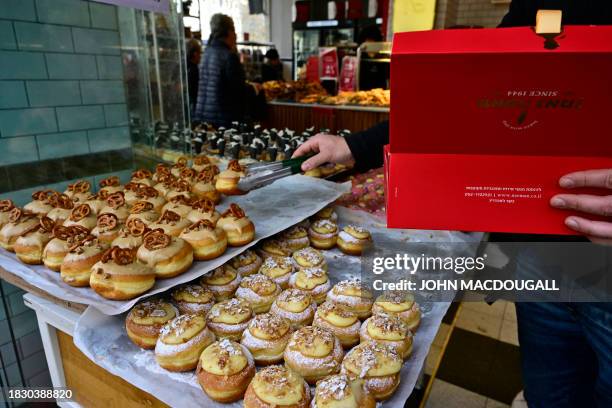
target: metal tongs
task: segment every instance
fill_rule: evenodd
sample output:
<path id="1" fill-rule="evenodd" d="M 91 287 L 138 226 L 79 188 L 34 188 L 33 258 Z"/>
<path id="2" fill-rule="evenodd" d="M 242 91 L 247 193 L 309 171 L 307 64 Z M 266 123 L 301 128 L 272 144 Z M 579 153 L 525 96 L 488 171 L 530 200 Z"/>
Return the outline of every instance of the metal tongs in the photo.
<path id="1" fill-rule="evenodd" d="M 245 192 L 260 188 L 277 180 L 301 172 L 301 164 L 312 156 L 308 155 L 298 158 L 266 163 L 255 163 L 247 166 L 246 171 L 246 176 L 240 179 L 238 185 L 238 190 Z"/>

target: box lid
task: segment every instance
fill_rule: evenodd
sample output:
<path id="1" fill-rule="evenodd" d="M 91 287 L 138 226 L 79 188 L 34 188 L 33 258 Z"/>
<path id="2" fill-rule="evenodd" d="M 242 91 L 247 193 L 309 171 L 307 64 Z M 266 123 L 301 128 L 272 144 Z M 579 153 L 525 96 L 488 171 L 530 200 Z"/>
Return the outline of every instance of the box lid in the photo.
<path id="1" fill-rule="evenodd" d="M 612 110 L 612 26 L 567 26 L 559 36 L 546 38 L 537 34 L 529 27 L 497 29 L 445 30 L 399 33 L 394 38 L 391 72 L 390 152 L 574 156 L 612 156 L 612 143 L 608 128 Z"/>

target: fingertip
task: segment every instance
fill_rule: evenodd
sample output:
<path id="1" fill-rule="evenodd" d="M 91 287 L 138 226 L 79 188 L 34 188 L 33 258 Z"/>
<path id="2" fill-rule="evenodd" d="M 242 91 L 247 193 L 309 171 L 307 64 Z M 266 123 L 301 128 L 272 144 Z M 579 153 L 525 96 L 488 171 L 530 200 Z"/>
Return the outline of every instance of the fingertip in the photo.
<path id="1" fill-rule="evenodd" d="M 565 221 L 565 225 L 570 228 L 574 230 L 579 231 L 580 229 L 579 223 L 576 217 L 572 217 L 567 217 Z"/>
<path id="2" fill-rule="evenodd" d="M 559 181 L 559 183 L 560 187 L 565 188 L 572 188 L 575 186 L 575 182 L 572 178 L 567 176 L 563 176 Z"/>

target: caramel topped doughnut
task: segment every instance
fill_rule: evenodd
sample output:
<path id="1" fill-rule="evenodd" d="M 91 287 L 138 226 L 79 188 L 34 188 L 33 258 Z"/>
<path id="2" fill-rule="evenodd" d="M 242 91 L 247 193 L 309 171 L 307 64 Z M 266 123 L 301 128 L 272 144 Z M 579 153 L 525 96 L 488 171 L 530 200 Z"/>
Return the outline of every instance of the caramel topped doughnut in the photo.
<path id="1" fill-rule="evenodd" d="M 117 247 L 112 247 L 104 253 L 101 260 L 93 266 L 90 281 L 90 286 L 99 294 L 107 299 L 116 300 L 126 300 L 134 298 L 146 292 L 155 285 L 155 271 L 151 268 L 147 266 L 136 262 L 136 251 L 132 249 L 124 249 Z"/>
<path id="2" fill-rule="evenodd" d="M 207 220 L 203 219 L 193 224 L 188 227 L 181 233 L 180 237 L 190 244 L 193 247 L 195 259 L 200 260 L 210 260 L 221 256 L 225 251 L 227 247 L 227 236 L 223 228 L 215 227 L 213 223 Z"/>
<path id="3" fill-rule="evenodd" d="M 338 373 L 340 370 L 340 366 L 344 354 L 339 340 L 335 337 L 331 331 L 323 328 L 311 326 L 307 326 L 299 329 L 293 333 L 284 354 L 285 364 L 292 369 L 304 377 L 309 384 L 315 384 L 317 380 L 321 379 L 329 375 Z"/>
<path id="4" fill-rule="evenodd" d="M 182 314 L 201 314 L 206 315 L 214 305 L 215 301 L 213 292 L 209 289 L 196 284 L 188 284 L 174 290 L 171 296 L 174 303 Z"/>
<path id="5" fill-rule="evenodd" d="M 157 229 L 147 232 L 144 236 L 143 241 L 143 245 L 138 248 L 137 255 L 138 260 L 143 263 L 154 269 L 157 278 L 165 279 L 177 276 L 189 269 L 193 262 L 193 250 L 191 246 L 181 238 L 173 237 L 164 233 L 163 229 Z"/>
<path id="6" fill-rule="evenodd" d="M 238 189 L 238 183 L 241 177 L 245 177 L 246 173 L 245 168 L 239 164 L 238 160 L 232 160 L 228 165 L 227 169 L 219 173 L 215 186 L 216 190 L 223 194 L 228 195 L 235 195 L 243 193 Z"/>
<path id="7" fill-rule="evenodd" d="M 256 372 L 253 358 L 248 350 L 243 346 L 227 339 L 223 339 L 208 346 L 201 354 L 196 371 L 197 378 L 204 392 L 212 399 L 219 402 L 227 403 L 236 401 L 242 398 L 248 386 Z"/>
<path id="8" fill-rule="evenodd" d="M 0 228 L 9 222 L 9 214 L 11 210 L 15 207 L 12 201 L 8 199 L 3 199 L 5 200 L 0 200 Z"/>
<path id="9" fill-rule="evenodd" d="M 98 215 L 103 208 L 106 207 L 106 203 L 105 198 L 101 197 L 106 193 L 104 192 L 101 194 L 89 194 L 86 198 L 84 202 L 85 204 L 89 205 L 89 206 L 94 214 Z"/>
<path id="10" fill-rule="evenodd" d="M 314 319 L 313 325 L 325 328 L 331 331 L 340 341 L 344 348 L 350 348 L 359 343 L 360 337 L 360 330 L 361 324 L 357 314 L 350 310 L 347 306 L 340 304 L 326 301 L 317 308 Z"/>
<path id="11" fill-rule="evenodd" d="M 186 180 L 182 179 L 177 179 L 172 182 L 170 190 L 166 194 L 166 199 L 169 201 L 178 196 L 182 196 L 187 197 L 187 199 L 191 200 L 193 195 L 192 192 L 192 187 L 190 183 Z"/>
<path id="12" fill-rule="evenodd" d="M 267 367 L 259 371 L 252 380 L 246 392 L 244 399 L 244 408 L 308 408 L 310 404 L 310 390 L 308 385 L 300 375 L 294 371 L 284 366 L 277 365 Z"/>
<path id="13" fill-rule="evenodd" d="M 133 219 L 138 219 L 148 225 L 158 220 L 161 215 L 155 211 L 154 206 L 151 202 L 145 201 L 140 200 L 133 203 L 132 207 L 130 209 L 130 214 L 127 219 L 126 223 Z"/>
<path id="14" fill-rule="evenodd" d="M 48 203 L 55 207 L 47 213 L 47 216 L 53 220 L 57 225 L 62 225 L 66 219 L 70 216 L 71 211 L 74 207 L 74 203 L 67 195 L 63 194 L 49 194 Z"/>
<path id="15" fill-rule="evenodd" d="M 60 268 L 61 278 L 66 284 L 76 287 L 84 287 L 89 286 L 91 271 L 92 266 L 101 260 L 104 253 L 107 249 L 108 245 L 100 241 L 91 234 L 81 241 L 76 243 L 71 247 L 64 258 Z"/>
<path id="16" fill-rule="evenodd" d="M 183 218 L 178 214 L 169 210 L 167 210 L 162 213 L 162 215 L 155 223 L 149 224 L 149 228 L 153 230 L 158 229 L 162 229 L 165 233 L 174 237 L 178 237 L 182 231 L 190 225 L 191 225 L 191 222 L 185 218 Z"/>
<path id="17" fill-rule="evenodd" d="M 112 243 L 118 236 L 121 229 L 121 225 L 116 215 L 109 213 L 105 213 L 97 216 L 96 227 L 91 231 L 92 235 L 96 236 L 100 241 L 108 243 Z"/>
<path id="18" fill-rule="evenodd" d="M 139 303 L 128 313 L 125 324 L 126 330 L 129 338 L 138 346 L 144 349 L 154 349 L 162 327 L 171 320 L 178 316 L 178 311 L 172 304 L 160 299 L 146 300 Z"/>
<path id="19" fill-rule="evenodd" d="M 215 210 L 215 205 L 213 201 L 207 198 L 203 198 L 192 203 L 192 210 L 187 214 L 187 219 L 194 223 L 201 220 L 207 220 L 215 225 L 221 216 L 219 212 Z"/>
<path id="20" fill-rule="evenodd" d="M 217 225 L 226 231 L 228 238 L 228 242 L 230 246 L 239 246 L 246 245 L 254 239 L 255 233 L 255 227 L 251 220 L 247 217 L 242 209 L 236 204 L 230 204 L 229 209 L 223 213 L 220 219 L 218 220 Z"/>
<path id="21" fill-rule="evenodd" d="M 196 182 L 192 188 L 192 192 L 200 199 L 208 199 L 217 204 L 221 201 L 221 195 L 216 189 L 214 184 L 215 182 L 215 177 L 218 172 L 218 168 L 214 165 L 202 170 L 196 177 Z"/>
<path id="22" fill-rule="evenodd" d="M 377 298 L 372 308 L 372 314 L 390 314 L 395 315 L 404 321 L 412 332 L 415 332 L 420 323 L 421 317 L 421 311 L 412 294 L 405 292 L 387 292 Z"/>
<path id="23" fill-rule="evenodd" d="M 264 365 L 275 364 L 282 361 L 284 352 L 291 334 L 291 326 L 288 320 L 280 316 L 269 313 L 263 313 L 255 316 L 251 321 L 247 329 L 242 333 L 241 344 L 249 349 L 253 356 L 257 364 Z"/>
<path id="24" fill-rule="evenodd" d="M 217 302 L 228 299 L 233 296 L 241 282 L 241 277 L 230 265 L 226 264 L 213 270 L 212 272 L 204 276 L 200 281 L 201 285 L 210 289 L 214 294 Z"/>
<path id="25" fill-rule="evenodd" d="M 123 248 L 134 248 L 136 249 L 142 245 L 144 236 L 149 230 L 144 222 L 137 218 L 127 219 L 126 225 L 121 228 L 117 237 L 113 240 L 111 245 Z"/>
<path id="26" fill-rule="evenodd" d="M 236 298 L 244 299 L 249 302 L 255 313 L 264 313 L 269 311 L 273 302 L 280 292 L 281 290 L 280 286 L 273 280 L 261 274 L 255 274 L 243 278 L 235 294 Z"/>
<path id="27" fill-rule="evenodd" d="M 316 308 L 316 304 L 308 293 L 297 289 L 288 289 L 281 292 L 281 293 L 274 302 L 271 308 L 271 313 L 278 315 L 288 320 L 291 324 L 292 329 L 296 330 L 301 327 L 309 325 L 312 323 Z"/>
<path id="28" fill-rule="evenodd" d="M 204 169 L 209 167 L 213 165 L 211 162 L 210 158 L 204 155 L 198 155 L 193 158 L 192 163 L 192 169 L 199 173 L 203 171 Z"/>
<path id="29" fill-rule="evenodd" d="M 215 334 L 219 338 L 226 338 L 238 341 L 254 315 L 249 303 L 244 300 L 235 298 L 223 301 L 214 305 L 207 316 L 207 322 L 208 326 Z"/>
<path id="30" fill-rule="evenodd" d="M 96 216 L 93 212 L 88 204 L 80 204 L 73 208 L 68 219 L 62 224 L 65 226 L 79 225 L 89 230 L 93 229 L 97 225 L 97 220 Z"/>
<path id="31" fill-rule="evenodd" d="M 326 271 L 324 269 L 317 267 L 312 268 L 302 268 L 292 275 L 289 282 L 289 286 L 309 293 L 317 304 L 323 303 L 331 287 Z"/>
<path id="32" fill-rule="evenodd" d="M 230 260 L 229 263 L 242 277 L 250 275 L 257 273 L 259 269 L 263 262 L 261 258 L 255 252 L 250 250 L 247 250 L 235 257 Z"/>
<path id="33" fill-rule="evenodd" d="M 364 319 L 371 315 L 371 310 L 373 302 L 373 297 L 370 291 L 365 288 L 359 278 L 354 280 L 345 280 L 337 283 L 327 295 L 327 300 L 337 303 L 344 304 L 356 312 L 360 319 Z"/>
<path id="34" fill-rule="evenodd" d="M 37 191 L 32 194 L 32 201 L 24 206 L 24 210 L 35 214 L 39 216 L 43 216 L 49 213 L 54 207 L 50 204 L 48 200 L 50 196 L 53 192 L 52 190 L 40 190 L 42 191 Z"/>
<path id="35" fill-rule="evenodd" d="M 153 176 L 153 174 L 150 170 L 146 169 L 138 169 L 132 173 L 131 182 L 134 182 L 146 185 L 147 186 L 151 187 L 154 185 L 154 181 L 152 180 Z"/>
<path id="36" fill-rule="evenodd" d="M 15 207 L 9 212 L 8 221 L 0 230 L 0 246 L 9 251 L 14 252 L 14 245 L 19 237 L 37 229 L 40 225 L 37 216 L 33 213 L 27 212 L 17 207 Z"/>
<path id="37" fill-rule="evenodd" d="M 163 213 L 168 210 L 178 214 L 183 218 L 186 218 L 188 214 L 192 211 L 192 202 L 190 198 L 186 195 L 175 195 L 163 206 L 161 212 Z"/>
<path id="38" fill-rule="evenodd" d="M 360 378 L 364 380 L 364 388 L 368 392 L 378 401 L 384 400 L 390 397 L 397 388 L 400 381 L 400 372 L 403 360 L 392 347 L 372 341 L 367 342 L 361 343 L 348 352 L 342 363 L 342 373 L 346 374 L 351 380 Z"/>
<path id="39" fill-rule="evenodd" d="M 91 183 L 85 180 L 81 180 L 74 183 L 68 185 L 67 189 L 64 193 L 73 201 L 76 203 L 84 203 L 88 198 L 91 194 Z"/>
<path id="40" fill-rule="evenodd" d="M 81 226 L 76 225 L 71 227 L 57 226 L 53 227 L 53 238 L 48 242 L 43 251 L 42 259 L 45 266 L 54 271 L 59 272 L 64 258 L 73 246 L 86 239 L 89 235 L 89 231 Z"/>
<path id="41" fill-rule="evenodd" d="M 110 195 L 114 193 L 119 191 L 123 191 L 120 180 L 118 176 L 110 176 L 100 181 L 99 184 L 100 189 L 98 194 L 103 191 L 105 192 L 102 194 Z"/>
<path id="42" fill-rule="evenodd" d="M 120 222 L 124 222 L 130 214 L 129 210 L 123 191 L 119 191 L 109 194 L 106 200 L 108 205 L 100 211 L 100 214 L 106 214 L 104 213 L 114 214 Z"/>
<path id="43" fill-rule="evenodd" d="M 32 230 L 18 237 L 13 246 L 13 248 L 19 260 L 27 264 L 37 265 L 42 263 L 43 249 L 53 237 L 52 231 L 55 226 L 54 222 L 49 218 L 43 215 L 40 219 L 38 228 Z"/>
<path id="44" fill-rule="evenodd" d="M 194 370 L 198 364 L 199 358 L 203 350 L 215 341 L 215 335 L 207 328 L 205 316 L 198 314 L 185 314 L 175 318 L 162 327 L 155 348 L 155 357 L 158 364 L 163 368 L 169 371 L 181 372 Z"/>

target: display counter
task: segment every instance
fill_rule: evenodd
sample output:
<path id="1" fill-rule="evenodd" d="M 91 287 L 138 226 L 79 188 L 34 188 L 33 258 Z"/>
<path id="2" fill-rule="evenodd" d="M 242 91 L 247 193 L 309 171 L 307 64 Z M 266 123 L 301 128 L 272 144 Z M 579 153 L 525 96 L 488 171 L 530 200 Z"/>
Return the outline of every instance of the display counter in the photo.
<path id="1" fill-rule="evenodd" d="M 333 130 L 349 129 L 354 132 L 365 130 L 389 118 L 389 107 L 383 107 L 348 105 L 333 105 L 313 104 L 279 101 L 268 102 L 267 116 L 265 123 L 267 128 L 277 128 L 304 129 L 314 126 L 318 128 L 327 128 Z"/>

